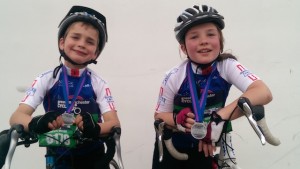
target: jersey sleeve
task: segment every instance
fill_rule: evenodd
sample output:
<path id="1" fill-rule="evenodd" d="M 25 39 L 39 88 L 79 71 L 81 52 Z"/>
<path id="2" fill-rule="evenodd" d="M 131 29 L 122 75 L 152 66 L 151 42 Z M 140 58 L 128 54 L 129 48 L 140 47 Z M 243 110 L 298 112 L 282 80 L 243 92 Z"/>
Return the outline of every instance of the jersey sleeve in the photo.
<path id="1" fill-rule="evenodd" d="M 218 69 L 222 78 L 223 78 L 228 82 L 232 84 L 240 90 L 240 91 L 245 92 L 246 90 L 254 81 L 259 80 L 260 80 L 260 78 L 249 70 L 243 65 L 234 59 L 229 58 L 219 62 Z"/>
<path id="2" fill-rule="evenodd" d="M 115 103 L 109 87 L 106 81 L 102 79 L 102 78 L 98 76 L 92 71 L 92 83 L 97 100 L 96 100 L 99 106 L 99 108 L 102 114 L 113 110 L 116 110 L 115 105 Z"/>
<path id="3" fill-rule="evenodd" d="M 28 105 L 35 109 L 42 103 L 47 91 L 53 84 L 55 80 L 55 79 L 52 78 L 52 75 L 53 71 L 48 71 L 38 76 L 33 82 L 29 88 L 28 88 L 24 97 L 21 101 L 20 103 L 23 103 Z"/>
<path id="4" fill-rule="evenodd" d="M 185 67 L 187 62 L 183 62 L 182 64 L 177 67 L 172 68 L 171 70 L 166 73 L 160 88 L 157 104 L 156 109 L 155 109 L 157 113 L 166 112 L 173 112 L 174 104 L 174 98 L 179 89 L 182 82 L 186 75 L 185 71 Z"/>

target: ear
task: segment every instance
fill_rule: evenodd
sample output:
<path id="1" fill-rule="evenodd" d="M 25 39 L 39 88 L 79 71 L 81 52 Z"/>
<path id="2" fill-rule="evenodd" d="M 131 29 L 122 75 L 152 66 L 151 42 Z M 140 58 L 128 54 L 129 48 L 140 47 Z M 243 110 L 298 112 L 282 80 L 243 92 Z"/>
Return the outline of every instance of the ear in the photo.
<path id="1" fill-rule="evenodd" d="M 60 38 L 59 42 L 59 46 L 60 50 L 64 50 L 64 38 Z"/>
<path id="2" fill-rule="evenodd" d="M 187 55 L 187 53 L 186 48 L 184 44 L 180 44 L 180 48 L 185 55 Z"/>

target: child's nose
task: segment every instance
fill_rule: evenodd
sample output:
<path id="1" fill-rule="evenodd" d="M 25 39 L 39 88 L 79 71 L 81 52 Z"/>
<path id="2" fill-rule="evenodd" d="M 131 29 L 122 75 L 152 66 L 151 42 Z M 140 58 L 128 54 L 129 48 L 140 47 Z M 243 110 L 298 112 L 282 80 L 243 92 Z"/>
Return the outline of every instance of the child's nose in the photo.
<path id="1" fill-rule="evenodd" d="M 84 46 L 85 48 L 86 42 L 83 40 L 79 40 L 78 42 L 78 46 L 83 48 Z"/>
<path id="2" fill-rule="evenodd" d="M 204 37 L 200 39 L 200 43 L 201 45 L 205 45 L 208 44 L 207 38 Z"/>

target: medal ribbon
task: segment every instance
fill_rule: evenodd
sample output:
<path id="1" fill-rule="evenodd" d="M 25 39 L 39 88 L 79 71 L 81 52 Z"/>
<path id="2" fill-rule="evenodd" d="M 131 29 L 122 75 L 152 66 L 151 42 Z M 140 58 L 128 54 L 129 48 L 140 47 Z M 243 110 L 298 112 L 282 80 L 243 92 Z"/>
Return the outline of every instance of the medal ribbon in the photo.
<path id="1" fill-rule="evenodd" d="M 206 104 L 206 98 L 208 91 L 209 86 L 214 73 L 216 68 L 216 63 L 213 63 L 213 66 L 212 71 L 210 75 L 207 80 L 206 85 L 202 94 L 200 100 L 198 100 L 198 96 L 195 83 L 194 74 L 192 68 L 192 66 L 190 60 L 187 64 L 186 70 L 188 79 L 188 82 L 190 86 L 190 90 L 192 102 L 193 108 L 195 112 L 197 122 L 203 122 L 204 111 Z M 198 103 L 199 101 L 199 105 Z"/>
<path id="2" fill-rule="evenodd" d="M 62 81 L 63 89 L 64 98 L 66 106 L 66 112 L 70 114 L 74 106 L 75 101 L 81 90 L 85 81 L 87 73 L 87 69 L 83 72 L 79 80 L 79 82 L 76 87 L 75 93 L 72 100 L 70 104 L 69 105 L 69 100 L 68 98 L 69 94 L 68 77 L 67 73 L 67 69 L 64 65 L 62 68 L 63 73 L 63 77 L 64 77 Z"/>

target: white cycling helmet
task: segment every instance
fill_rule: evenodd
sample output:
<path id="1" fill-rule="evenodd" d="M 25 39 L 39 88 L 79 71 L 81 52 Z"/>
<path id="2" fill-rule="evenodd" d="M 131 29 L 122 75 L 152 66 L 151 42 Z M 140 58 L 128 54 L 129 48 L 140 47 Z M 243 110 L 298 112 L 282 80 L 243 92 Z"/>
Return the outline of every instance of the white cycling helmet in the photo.
<path id="1" fill-rule="evenodd" d="M 195 4 L 192 8 L 188 8 L 177 18 L 177 22 L 174 30 L 175 32 L 176 38 L 179 43 L 183 43 L 185 35 L 188 30 L 195 25 L 205 23 L 212 22 L 218 26 L 221 30 L 225 27 L 225 24 L 223 20 L 224 18 L 222 15 L 218 14 L 217 10 L 213 8 L 206 5 L 199 6 Z"/>

